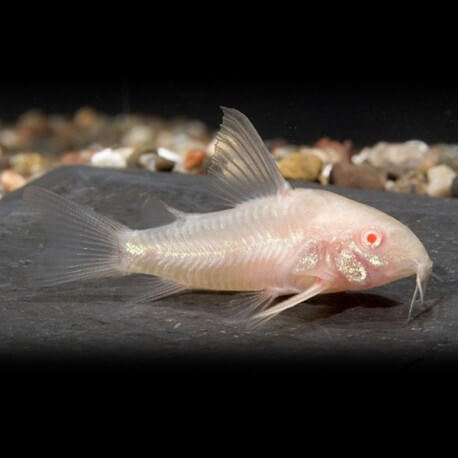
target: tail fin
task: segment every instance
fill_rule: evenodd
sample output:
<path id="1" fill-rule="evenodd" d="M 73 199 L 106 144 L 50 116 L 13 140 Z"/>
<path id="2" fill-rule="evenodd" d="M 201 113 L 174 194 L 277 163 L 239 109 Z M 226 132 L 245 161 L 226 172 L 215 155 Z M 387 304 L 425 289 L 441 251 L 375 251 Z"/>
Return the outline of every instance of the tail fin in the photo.
<path id="1" fill-rule="evenodd" d="M 37 274 L 33 276 L 32 281 L 42 286 L 50 286 L 77 280 L 123 275 L 121 268 L 121 253 L 119 243 L 119 235 L 128 229 L 124 226 L 43 188 L 30 186 L 23 192 L 23 199 L 33 208 L 40 210 L 43 215 L 42 223 L 48 236 L 48 242 L 43 257 L 35 270 Z"/>

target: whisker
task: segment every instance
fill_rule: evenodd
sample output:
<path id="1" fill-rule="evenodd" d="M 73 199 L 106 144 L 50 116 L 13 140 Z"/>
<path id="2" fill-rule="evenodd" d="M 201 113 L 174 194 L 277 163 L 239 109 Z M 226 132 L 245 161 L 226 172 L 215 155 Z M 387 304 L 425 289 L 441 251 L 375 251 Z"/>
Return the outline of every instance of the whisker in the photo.
<path id="1" fill-rule="evenodd" d="M 414 303 L 415 303 L 418 293 L 419 289 L 418 282 L 416 282 L 416 286 L 410 303 L 408 316 L 407 319 L 407 323 L 409 323 L 412 315 Z"/>
<path id="2" fill-rule="evenodd" d="M 424 294 L 422 282 L 419 276 L 417 275 L 416 279 L 416 283 L 417 283 L 420 295 L 420 302 L 422 306 L 424 303 Z"/>

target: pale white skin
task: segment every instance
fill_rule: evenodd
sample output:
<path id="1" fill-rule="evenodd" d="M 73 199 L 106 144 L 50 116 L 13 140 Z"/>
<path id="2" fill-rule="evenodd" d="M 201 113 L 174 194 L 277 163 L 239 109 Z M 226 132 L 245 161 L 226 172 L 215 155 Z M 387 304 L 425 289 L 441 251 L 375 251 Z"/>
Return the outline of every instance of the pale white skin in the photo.
<path id="1" fill-rule="evenodd" d="M 322 292 L 369 289 L 416 273 L 421 265 L 427 271 L 432 266 L 428 254 L 419 240 L 405 225 L 380 211 L 330 192 L 320 190 L 290 189 L 281 195 L 257 199 L 240 205 L 233 209 L 205 214 L 190 214 L 184 219 L 162 227 L 140 231 L 128 231 L 122 238 L 125 255 L 123 268 L 130 272 L 156 275 L 176 282 L 188 288 L 239 291 L 266 291 L 275 296 L 297 294 L 316 282 L 322 285 Z M 383 238 L 377 247 L 365 246 L 360 239 L 365 229 L 374 230 Z"/>
<path id="2" fill-rule="evenodd" d="M 142 297 L 153 300 L 188 289 L 252 292 L 244 304 L 257 313 L 253 316 L 260 320 L 267 319 L 318 294 L 339 291 L 368 289 L 415 274 L 418 282 L 410 306 L 411 311 L 418 292 L 423 301 L 423 284 L 431 271 L 432 263 L 422 243 L 409 228 L 390 216 L 376 209 L 323 190 L 293 189 L 282 177 L 272 157 L 249 120 L 237 110 L 224 109 L 223 123 L 217 137 L 210 172 L 214 179 L 214 194 L 232 208 L 205 214 L 189 214 L 177 211 L 155 199 L 149 213 L 156 218 L 152 229 L 135 231 L 87 210 L 49 191 L 31 186 L 24 193 L 24 199 L 48 215 L 44 221 L 55 249 L 49 251 L 55 264 L 51 269 L 43 269 L 43 284 L 52 285 L 82 279 L 139 273 L 152 276 Z M 272 306 L 275 299 L 286 294 L 291 296 Z"/>

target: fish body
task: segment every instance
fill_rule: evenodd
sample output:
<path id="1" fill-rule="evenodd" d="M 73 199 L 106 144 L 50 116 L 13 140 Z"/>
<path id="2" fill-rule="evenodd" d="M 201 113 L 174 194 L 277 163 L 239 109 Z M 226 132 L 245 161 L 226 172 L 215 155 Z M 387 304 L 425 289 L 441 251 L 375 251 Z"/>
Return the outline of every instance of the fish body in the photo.
<path id="1" fill-rule="evenodd" d="M 376 209 L 324 190 L 293 189 L 283 180 L 270 154 L 248 119 L 236 110 L 224 109 L 223 125 L 217 137 L 216 150 L 210 172 L 214 178 L 216 194 L 231 208 L 209 213 L 183 213 L 157 201 L 151 211 L 156 219 L 155 227 L 144 230 L 131 230 L 102 216 L 89 211 L 46 190 L 30 187 L 25 191 L 24 198 L 50 216 L 47 227 L 56 248 L 54 268 L 45 272 L 42 283 L 50 285 L 78 279 L 119 275 L 144 274 L 151 276 L 152 282 L 145 297 L 155 299 L 188 289 L 250 292 L 249 306 L 256 311 L 255 317 L 261 320 L 270 318 L 284 310 L 320 293 L 373 288 L 413 274 L 417 274 L 417 287 L 411 303 L 411 308 L 418 292 L 423 296 L 422 285 L 432 268 L 432 263 L 423 245 L 409 228 L 390 216 Z M 276 298 L 293 295 L 274 305 Z"/>

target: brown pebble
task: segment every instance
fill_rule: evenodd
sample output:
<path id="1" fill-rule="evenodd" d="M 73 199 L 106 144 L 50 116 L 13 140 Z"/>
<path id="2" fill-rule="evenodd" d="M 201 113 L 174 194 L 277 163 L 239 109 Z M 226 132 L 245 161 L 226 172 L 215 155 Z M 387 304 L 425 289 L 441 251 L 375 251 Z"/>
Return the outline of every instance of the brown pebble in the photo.
<path id="1" fill-rule="evenodd" d="M 156 153 L 156 148 L 152 145 L 147 144 L 138 147 L 134 149 L 132 153 L 128 156 L 127 161 L 127 167 L 130 168 L 141 167 L 143 166 L 141 162 L 139 162 L 139 160 L 143 155 Z"/>
<path id="2" fill-rule="evenodd" d="M 80 152 L 71 152 L 63 154 L 60 158 L 60 162 L 65 165 L 85 165 L 89 163 L 90 161 L 90 155 L 86 154 L 83 154 L 86 152 L 84 151 Z"/>
<path id="3" fill-rule="evenodd" d="M 331 182 L 335 185 L 360 189 L 384 189 L 383 183 L 380 177 L 373 171 L 367 167 L 355 165 L 350 163 L 339 163 L 334 165 L 331 174 Z"/>
<path id="4" fill-rule="evenodd" d="M 1 157 L 0 158 L 0 170 L 6 169 L 10 167 L 10 157 L 5 155 Z"/>
<path id="5" fill-rule="evenodd" d="M 316 181 L 320 174 L 322 163 L 318 157 L 312 154 L 294 153 L 279 161 L 278 166 L 283 177 L 289 179 L 298 179 L 310 181 Z"/>
<path id="6" fill-rule="evenodd" d="M 44 114 L 37 110 L 30 110 L 22 115 L 19 119 L 17 126 L 19 130 L 23 131 L 27 131 L 31 135 L 48 135 L 51 131 L 51 127 L 48 118 Z"/>
<path id="7" fill-rule="evenodd" d="M 74 121 L 76 125 L 80 128 L 84 129 L 88 129 L 92 128 L 98 124 L 100 120 L 100 117 L 96 111 L 90 107 L 83 107 L 78 109 L 74 116 Z"/>
<path id="8" fill-rule="evenodd" d="M 194 171 L 199 168 L 200 165 L 204 162 L 206 158 L 206 152 L 200 149 L 192 149 L 194 150 L 190 150 L 187 154 L 184 162 L 184 166 L 185 170 L 190 171 Z"/>
<path id="9" fill-rule="evenodd" d="M 338 162 L 349 162 L 352 148 L 353 146 L 352 141 L 347 139 L 343 142 L 339 142 L 328 137 L 324 137 L 315 142 L 315 147 L 324 151 L 331 150 L 335 151 L 339 155 L 340 159 Z"/>
<path id="10" fill-rule="evenodd" d="M 22 186 L 26 183 L 26 179 L 21 175 L 17 173 L 10 169 L 7 169 L 0 173 L 0 183 L 6 191 L 12 191 Z"/>
<path id="11" fill-rule="evenodd" d="M 172 171 L 175 165 L 175 162 L 166 159 L 162 157 L 158 156 L 155 161 L 155 170 L 158 171 L 167 172 Z"/>

